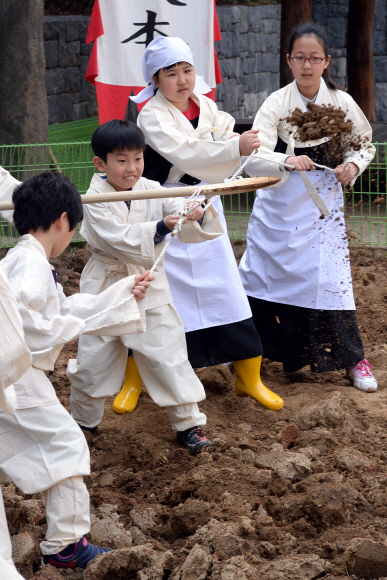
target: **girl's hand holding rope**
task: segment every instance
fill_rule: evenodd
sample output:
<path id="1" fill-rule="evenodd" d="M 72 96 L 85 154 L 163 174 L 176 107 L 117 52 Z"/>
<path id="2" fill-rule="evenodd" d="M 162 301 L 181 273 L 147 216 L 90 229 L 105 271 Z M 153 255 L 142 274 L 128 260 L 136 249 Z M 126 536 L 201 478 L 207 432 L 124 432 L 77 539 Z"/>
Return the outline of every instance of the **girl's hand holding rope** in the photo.
<path id="1" fill-rule="evenodd" d="M 314 170 L 315 168 L 313 161 L 306 155 L 301 155 L 299 156 L 290 156 L 285 159 L 285 163 L 294 167 L 295 170 L 300 171 Z"/>

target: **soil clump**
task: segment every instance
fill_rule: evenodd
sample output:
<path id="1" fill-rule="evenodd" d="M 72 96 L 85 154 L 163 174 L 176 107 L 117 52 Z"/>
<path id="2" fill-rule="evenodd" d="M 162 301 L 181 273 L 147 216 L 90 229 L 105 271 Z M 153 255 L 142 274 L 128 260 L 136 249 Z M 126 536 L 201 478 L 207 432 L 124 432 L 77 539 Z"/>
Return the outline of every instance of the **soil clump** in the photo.
<path id="1" fill-rule="evenodd" d="M 361 149 L 363 142 L 362 136 L 356 132 L 353 122 L 349 119 L 346 119 L 346 113 L 342 109 L 329 105 L 317 105 L 313 103 L 307 103 L 307 112 L 302 112 L 300 108 L 296 108 L 291 115 L 283 120 L 295 128 L 295 138 L 303 143 L 319 140 L 325 138 L 330 138 L 324 145 L 324 158 L 329 159 L 330 167 L 335 167 L 343 162 L 343 155 L 347 149 L 358 151 Z"/>

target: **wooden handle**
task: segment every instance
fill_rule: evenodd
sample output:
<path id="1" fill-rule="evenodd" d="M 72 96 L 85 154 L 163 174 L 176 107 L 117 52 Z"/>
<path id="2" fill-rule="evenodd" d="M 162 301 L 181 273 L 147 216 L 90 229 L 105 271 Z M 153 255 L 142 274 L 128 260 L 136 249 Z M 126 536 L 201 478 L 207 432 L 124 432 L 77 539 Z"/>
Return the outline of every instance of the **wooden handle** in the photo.
<path id="1" fill-rule="evenodd" d="M 198 188 L 198 186 L 184 186 L 186 187 L 166 188 L 162 188 L 146 190 L 115 192 L 96 194 L 85 194 L 81 196 L 82 204 L 97 203 L 149 199 L 177 197 L 187 197 L 193 194 Z M 275 177 L 256 177 L 254 178 L 247 178 L 227 183 L 207 185 L 203 188 L 202 195 L 210 197 L 216 195 L 229 195 L 248 192 L 272 186 L 281 180 Z M 14 203 L 10 202 L 0 202 L 0 211 L 10 210 L 14 210 Z"/>

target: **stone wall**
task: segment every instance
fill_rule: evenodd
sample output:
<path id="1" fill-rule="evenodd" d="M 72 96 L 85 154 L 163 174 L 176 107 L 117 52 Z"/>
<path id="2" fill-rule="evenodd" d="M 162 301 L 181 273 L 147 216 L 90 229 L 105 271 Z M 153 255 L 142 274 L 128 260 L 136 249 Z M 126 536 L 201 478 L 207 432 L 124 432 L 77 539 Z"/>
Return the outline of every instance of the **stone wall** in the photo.
<path id="1" fill-rule="evenodd" d="M 279 63 L 281 6 L 276 5 L 250 7 L 238 6 L 231 7 L 221 6 L 217 10 L 223 40 L 216 43 L 223 79 L 223 85 L 219 85 L 217 91 L 217 101 L 220 107 L 239 119 L 254 116 L 259 107 L 268 95 L 279 88 Z M 349 0 L 313 0 L 313 19 L 322 23 L 327 27 L 332 58 L 331 76 L 339 85 L 346 86 L 346 31 Z M 387 13 L 386 0 L 376 0 L 373 41 L 374 40 L 376 95 L 376 107 L 377 121 L 387 122 Z"/>
<path id="2" fill-rule="evenodd" d="M 280 19 L 281 15 L 281 5 L 264 5 L 252 7 L 239 6 L 227 7 L 218 7 L 217 11 L 223 40 L 217 42 L 216 46 L 224 83 L 218 86 L 216 96 L 219 108 L 228 112 L 238 118 L 242 118 L 254 116 L 260 105 L 271 93 L 279 88 Z"/>
<path id="3" fill-rule="evenodd" d="M 332 58 L 332 70 L 331 75 L 334 81 L 343 86 L 347 85 L 346 72 L 346 35 L 348 8 L 349 0 L 313 0 L 313 18 L 326 26 L 328 31 Z M 378 122 L 387 122 L 387 7 L 386 0 L 376 0 L 373 36 L 374 52 L 376 116 Z"/>
<path id="4" fill-rule="evenodd" d="M 46 59 L 46 85 L 48 98 L 49 124 L 64 122 L 87 118 L 98 114 L 97 104 L 94 87 L 85 79 L 85 75 L 92 45 L 85 43 L 89 20 L 88 16 L 53 16 L 44 18 L 44 43 Z"/>
<path id="5" fill-rule="evenodd" d="M 216 43 L 223 79 L 217 90 L 217 100 L 219 107 L 237 118 L 253 117 L 267 96 L 279 88 L 279 62 L 281 5 L 250 6 L 220 6 L 217 10 L 223 40 Z M 91 49 L 85 42 L 89 18 L 84 16 L 45 17 L 44 32 L 47 71 L 46 78 L 50 124 L 90 117 L 98 113 L 94 87 L 84 78 Z M 332 78 L 339 84 L 346 86 L 346 25 L 349 0 L 313 0 L 313 18 L 326 26 L 328 30 L 332 59 Z M 376 0 L 374 28 L 374 38 L 377 121 L 387 122 L 387 11 L 386 0 Z"/>

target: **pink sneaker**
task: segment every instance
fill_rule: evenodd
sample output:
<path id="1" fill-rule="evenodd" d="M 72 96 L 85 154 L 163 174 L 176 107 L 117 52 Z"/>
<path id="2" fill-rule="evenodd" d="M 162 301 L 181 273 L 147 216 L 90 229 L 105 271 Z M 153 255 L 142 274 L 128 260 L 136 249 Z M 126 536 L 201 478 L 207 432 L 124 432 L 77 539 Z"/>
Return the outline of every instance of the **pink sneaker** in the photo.
<path id="1" fill-rule="evenodd" d="M 347 368 L 346 375 L 347 377 L 356 388 L 365 392 L 375 392 L 378 386 L 375 377 L 372 375 L 371 370 L 373 368 L 367 360 L 363 359 L 357 364 Z"/>

